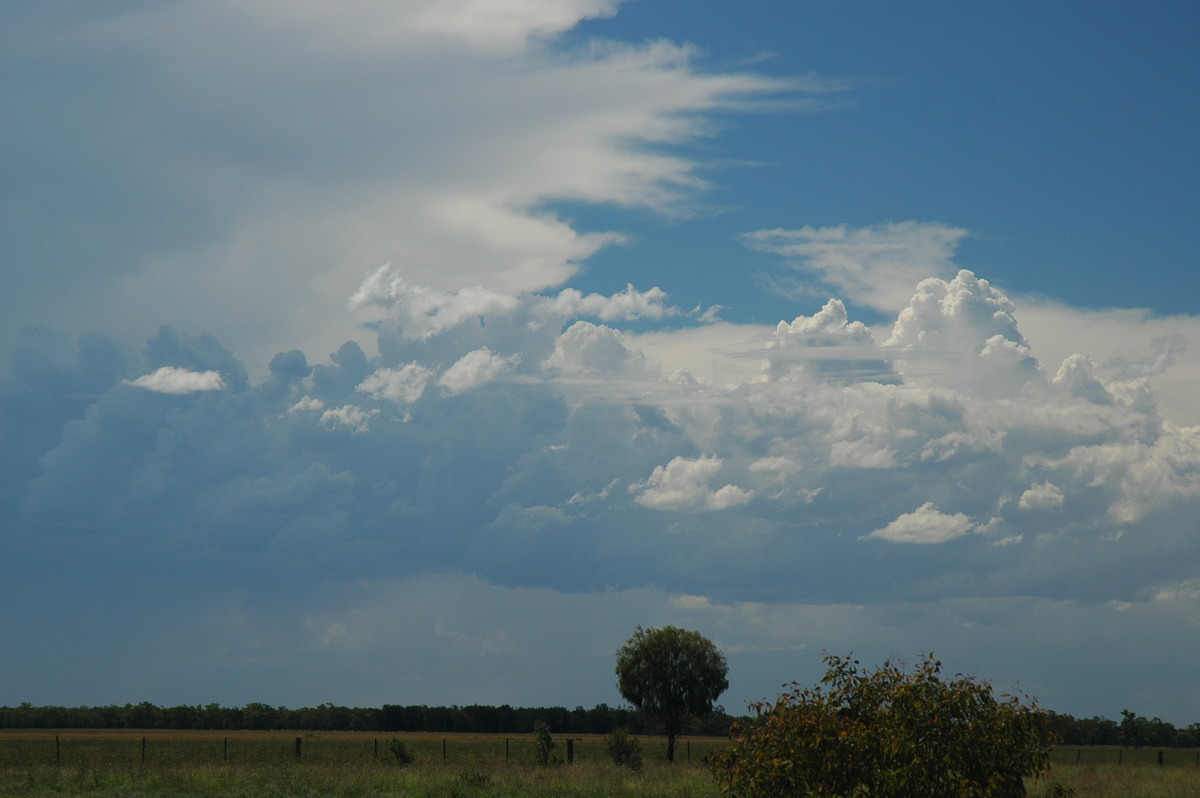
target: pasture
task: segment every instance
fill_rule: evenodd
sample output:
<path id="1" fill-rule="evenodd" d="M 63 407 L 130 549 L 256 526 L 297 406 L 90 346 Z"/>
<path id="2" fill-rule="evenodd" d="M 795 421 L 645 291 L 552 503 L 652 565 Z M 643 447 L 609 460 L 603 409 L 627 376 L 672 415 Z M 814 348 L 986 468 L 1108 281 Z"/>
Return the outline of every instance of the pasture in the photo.
<path id="1" fill-rule="evenodd" d="M 572 763 L 548 767 L 534 765 L 535 745 L 532 736 L 352 732 L 108 730 L 0 731 L 0 796 L 123 796 L 203 796 L 251 798 L 412 796 L 418 798 L 714 798 L 719 795 L 702 760 L 704 754 L 725 744 L 724 738 L 682 738 L 674 766 L 664 763 L 665 740 L 641 736 L 646 767 L 637 773 L 609 763 L 603 736 L 572 736 Z M 1157 749 L 1082 748 L 1062 747 L 1054 752 L 1054 771 L 1048 780 L 1029 784 L 1031 797 L 1073 795 L 1083 798 L 1191 798 L 1200 795 L 1200 751 L 1167 749 L 1160 767 Z M 393 736 L 403 741 L 416 758 L 412 765 L 400 767 L 386 745 Z M 555 756 L 566 760 L 567 737 L 556 737 Z"/>

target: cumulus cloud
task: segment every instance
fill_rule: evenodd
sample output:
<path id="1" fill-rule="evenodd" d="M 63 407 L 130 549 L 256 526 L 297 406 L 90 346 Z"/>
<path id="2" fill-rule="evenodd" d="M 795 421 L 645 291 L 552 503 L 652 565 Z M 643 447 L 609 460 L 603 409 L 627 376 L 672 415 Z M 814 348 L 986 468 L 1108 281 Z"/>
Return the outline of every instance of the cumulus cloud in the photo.
<path id="1" fill-rule="evenodd" d="M 593 324 L 585 321 L 579 321 L 570 326 L 555 342 L 553 353 L 542 363 L 545 370 L 566 377 L 599 377 L 603 376 L 653 379 L 657 378 L 659 370 L 657 365 L 638 350 L 629 348 L 621 332 L 606 326 Z"/>
<path id="2" fill-rule="evenodd" d="M 340 407 L 324 410 L 320 418 L 320 425 L 333 429 L 345 430 L 353 434 L 362 434 L 368 431 L 371 418 L 378 414 L 378 409 L 365 409 L 351 405 L 344 405 Z"/>
<path id="3" fill-rule="evenodd" d="M 1042 378 L 1038 363 L 1033 357 L 1013 315 L 1014 306 L 1010 299 L 984 279 L 979 279 L 971 271 L 961 270 L 951 281 L 931 277 L 917 284 L 917 292 L 900 312 L 884 346 L 895 350 L 896 369 L 909 381 L 943 385 L 965 391 L 996 395 L 1010 395 L 1019 391 L 1028 382 Z"/>
<path id="4" fill-rule="evenodd" d="M 749 502 L 753 498 L 754 492 L 744 490 L 730 483 L 713 491 L 708 484 L 717 474 L 722 464 L 721 458 L 714 455 L 706 455 L 694 459 L 675 457 L 665 466 L 657 466 L 647 480 L 631 484 L 629 490 L 637 494 L 636 502 L 648 508 L 662 510 L 721 510 Z"/>
<path id="5" fill-rule="evenodd" d="M 141 376 L 128 383 L 157 393 L 174 394 L 184 394 L 207 391 L 224 390 L 227 386 L 221 374 L 216 371 L 193 372 L 186 369 L 163 365 L 152 373 Z"/>
<path id="6" fill-rule="evenodd" d="M 398 368 L 379 368 L 359 384 L 357 390 L 370 396 L 404 404 L 410 404 L 418 400 L 424 392 L 427 384 L 434 375 L 432 370 L 416 363 L 410 363 Z"/>
<path id="7" fill-rule="evenodd" d="M 407 337 L 383 294 L 376 356 L 350 341 L 314 362 L 291 348 L 274 358 L 270 376 L 181 404 L 126 385 L 126 375 L 151 374 L 169 362 L 226 374 L 242 367 L 216 340 L 159 330 L 140 354 L 118 356 L 98 338 L 66 346 L 31 337 L 0 395 L 5 480 L 0 501 L 6 527 L 39 532 L 24 538 L 34 558 L 47 535 L 71 535 L 87 568 L 127 574 L 116 552 L 121 546 L 145 546 L 163 572 L 202 553 L 214 573 L 253 571 L 265 596 L 280 596 L 299 583 L 346 591 L 346 612 L 332 611 L 327 594 L 307 610 L 321 651 L 361 651 L 374 627 L 355 612 L 385 612 L 369 598 L 354 599 L 365 579 L 431 580 L 448 571 L 476 574 L 474 590 L 495 597 L 538 589 L 551 596 L 658 590 L 656 617 L 705 621 L 746 654 L 846 644 L 894 625 L 930 640 L 945 623 L 1005 624 L 969 602 L 984 594 L 995 608 L 1029 602 L 1060 618 L 1115 601 L 1141 617 L 1161 618 L 1169 607 L 1144 607 L 1148 593 L 1192 579 L 1199 548 L 1190 522 L 1200 507 L 1200 430 L 1161 419 L 1149 376 L 1127 379 L 1081 354 L 1048 373 L 1026 348 L 1018 304 L 970 272 L 920 282 L 884 344 L 837 300 L 773 326 L 706 325 L 634 335 L 619 328 L 667 301 L 629 288 L 611 297 L 494 292 L 485 319 L 452 309 L 467 298 L 451 290 L 431 295 L 429 322 Z M 519 656 L 472 625 L 448 618 L 419 634 L 452 650 Z M 285 612 L 218 640 L 308 650 L 285 630 L 308 624 Z M 657 360 L 699 348 L 737 381 L 697 379 Z M 422 293 L 407 281 L 393 295 L 403 305 Z M 772 629 L 804 620 L 809 636 Z M 212 588 L 240 590 L 233 576 Z"/>
<path id="8" fill-rule="evenodd" d="M 869 539 L 878 539 L 901 543 L 931 544 L 942 543 L 964 536 L 975 526 L 967 515 L 962 513 L 944 514 L 931 502 L 926 502 L 914 511 L 900 515 L 882 528 L 876 530 L 865 536 Z"/>
<path id="9" fill-rule="evenodd" d="M 447 394 L 455 395 L 471 391 L 512 371 L 513 367 L 520 361 L 520 355 L 516 354 L 508 357 L 500 357 L 485 347 L 467 353 L 457 361 L 439 378 L 438 383 Z"/>
<path id="10" fill-rule="evenodd" d="M 1034 484 L 1020 495 L 1018 506 L 1022 509 L 1041 510 L 1058 508 L 1062 506 L 1064 499 L 1062 491 L 1052 483 L 1048 482 Z"/>
<path id="11" fill-rule="evenodd" d="M 348 303 L 352 310 L 375 308 L 376 313 L 366 318 L 372 320 L 386 316 L 405 340 L 425 340 L 462 324 L 469 319 L 484 319 L 490 315 L 511 313 L 518 305 L 518 298 L 513 295 L 476 286 L 448 291 L 441 291 L 428 286 L 411 284 L 402 273 L 385 264 L 366 276 Z"/>

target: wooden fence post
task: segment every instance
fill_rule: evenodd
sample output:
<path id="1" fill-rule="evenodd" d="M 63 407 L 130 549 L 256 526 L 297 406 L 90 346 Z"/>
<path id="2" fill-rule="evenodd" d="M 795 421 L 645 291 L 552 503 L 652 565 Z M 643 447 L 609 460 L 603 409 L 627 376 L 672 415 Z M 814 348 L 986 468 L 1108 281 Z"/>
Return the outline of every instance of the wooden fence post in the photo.
<path id="1" fill-rule="evenodd" d="M 574 739 L 567 739 L 566 742 L 567 759 L 567 763 L 569 764 L 573 763 L 574 755 Z"/>
<path id="2" fill-rule="evenodd" d="M 223 762 L 228 762 L 228 739 L 226 736 L 223 740 Z"/>
<path id="3" fill-rule="evenodd" d="M 141 763 L 144 767 L 146 756 L 146 737 L 143 736 L 141 742 Z"/>
<path id="4" fill-rule="evenodd" d="M 298 736 L 295 740 L 295 757 L 297 760 L 301 759 L 302 753 L 302 738 Z"/>
<path id="5" fill-rule="evenodd" d="M 1162 750 L 1158 750 L 1157 763 L 1160 767 L 1164 765 L 1164 756 L 1165 752 Z"/>
<path id="6" fill-rule="evenodd" d="M 446 739 L 443 739 L 442 744 L 442 748 L 443 762 L 445 763 L 447 760 L 447 744 Z"/>
<path id="7" fill-rule="evenodd" d="M 59 736 L 55 734 L 55 744 L 56 764 L 61 766 L 61 752 Z"/>

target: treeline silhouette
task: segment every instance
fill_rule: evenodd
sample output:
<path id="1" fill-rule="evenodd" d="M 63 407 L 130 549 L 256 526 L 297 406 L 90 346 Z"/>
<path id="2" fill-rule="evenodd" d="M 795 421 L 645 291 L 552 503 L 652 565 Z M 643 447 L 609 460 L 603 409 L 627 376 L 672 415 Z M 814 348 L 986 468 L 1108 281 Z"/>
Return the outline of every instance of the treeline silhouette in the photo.
<path id="1" fill-rule="evenodd" d="M 633 709 L 600 704 L 590 709 L 554 707 L 524 708 L 482 705 L 458 706 L 387 705 L 377 708 L 353 708 L 327 704 L 297 709 L 252 703 L 239 707 L 224 707 L 216 704 L 161 707 L 147 703 L 84 707 L 34 706 L 24 703 L 16 707 L 0 707 L 0 728 L 49 729 L 278 730 L 532 734 L 535 722 L 544 720 L 553 734 L 605 734 L 619 727 L 633 734 L 656 734 L 662 732 L 655 720 Z M 1120 721 L 1100 717 L 1076 718 L 1066 714 L 1046 712 L 1051 727 L 1060 745 L 1152 747 L 1200 747 L 1200 722 L 1181 728 L 1158 718 L 1146 718 L 1124 709 Z M 693 721 L 686 734 L 724 736 L 734 718 L 718 707 L 709 718 Z"/>
<path id="2" fill-rule="evenodd" d="M 1200 723 L 1193 723 L 1181 728 L 1158 718 L 1146 718 L 1128 710 L 1122 710 L 1120 722 L 1098 716 L 1084 719 L 1075 718 L 1069 715 L 1048 712 L 1049 725 L 1060 745 L 1146 747 L 1167 748 L 1192 748 L 1200 746 Z"/>
<path id="3" fill-rule="evenodd" d="M 634 710 L 599 704 L 591 709 L 554 707 L 525 708 L 479 705 L 464 706 L 386 705 L 379 708 L 353 708 L 327 704 L 297 709 L 253 703 L 240 707 L 224 707 L 216 704 L 161 707 L 147 703 L 90 707 L 33 706 L 25 702 L 16 707 L 0 707 L 0 728 L 47 729 L 279 730 L 409 732 L 445 732 L 531 734 L 537 721 L 545 722 L 553 734 L 606 734 L 619 727 L 633 734 L 657 734 L 660 730 L 654 720 Z M 725 735 L 733 718 L 718 707 L 709 718 L 694 721 L 687 733 L 699 735 Z"/>

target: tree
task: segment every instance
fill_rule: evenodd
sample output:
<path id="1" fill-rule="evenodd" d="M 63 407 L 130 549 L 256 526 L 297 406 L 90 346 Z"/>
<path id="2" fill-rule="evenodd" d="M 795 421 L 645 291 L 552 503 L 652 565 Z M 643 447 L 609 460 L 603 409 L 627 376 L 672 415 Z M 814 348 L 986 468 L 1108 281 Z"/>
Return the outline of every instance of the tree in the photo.
<path id="1" fill-rule="evenodd" d="M 820 687 L 809 689 L 794 684 L 772 704 L 754 704 L 755 717 L 735 725 L 731 735 L 734 744 L 715 758 L 715 776 L 720 789 L 739 798 L 870 795 L 876 798 L 1011 798 L 1025 795 L 1024 777 L 1046 774 L 1051 740 L 1046 717 L 1032 702 L 1027 707 L 1010 695 L 995 699 L 989 684 L 960 674 L 948 682 L 940 677 L 941 664 L 930 656 L 922 658 L 913 672 L 907 673 L 902 662 L 887 661 L 874 672 L 859 671 L 857 660 L 826 655 L 827 670 Z"/>
<path id="2" fill-rule="evenodd" d="M 667 739 L 667 760 L 673 762 L 676 739 L 689 715 L 703 717 L 711 712 L 713 703 L 728 687 L 726 659 L 713 643 L 698 633 L 670 626 L 646 629 L 639 626 L 617 653 L 616 669 L 619 693 L 638 709 L 657 718 L 663 726 Z"/>

